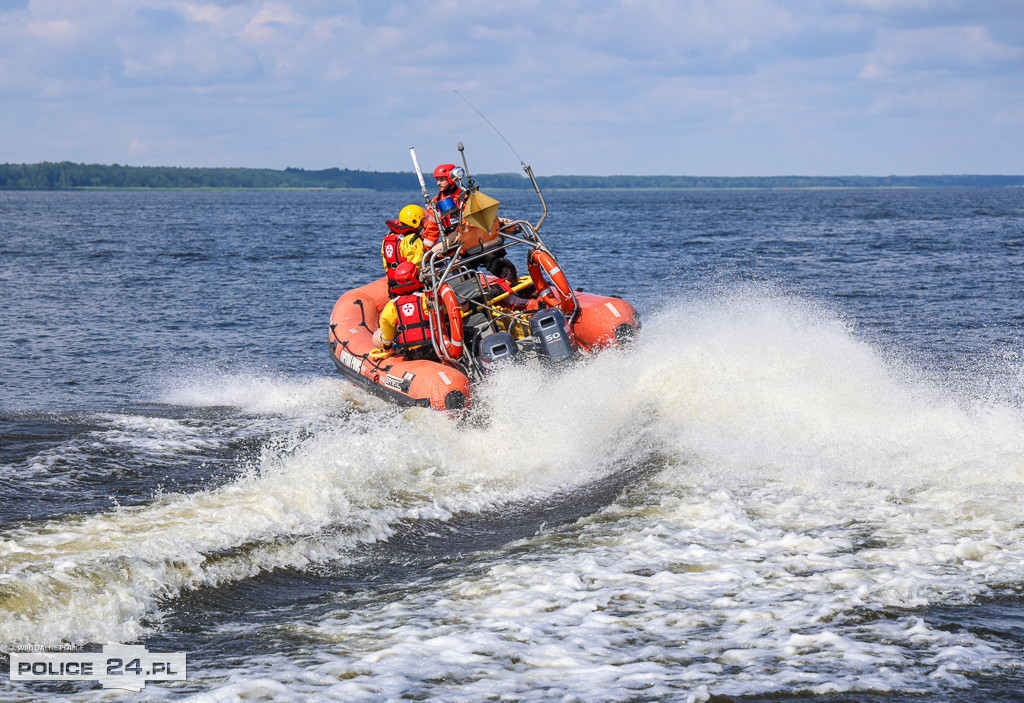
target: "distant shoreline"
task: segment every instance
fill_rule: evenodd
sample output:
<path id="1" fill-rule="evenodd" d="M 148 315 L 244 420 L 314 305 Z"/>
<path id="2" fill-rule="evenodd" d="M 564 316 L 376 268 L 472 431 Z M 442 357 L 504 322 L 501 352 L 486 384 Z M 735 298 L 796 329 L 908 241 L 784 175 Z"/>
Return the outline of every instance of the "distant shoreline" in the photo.
<path id="1" fill-rule="evenodd" d="M 241 168 L 160 167 L 41 162 L 33 164 L 0 164 L 0 190 L 321 190 L 418 191 L 418 180 L 412 172 L 376 172 L 334 168 L 314 171 L 291 168 L 282 170 Z M 983 188 L 1024 187 L 1024 175 L 819 176 L 717 177 L 695 176 L 588 176 L 570 175 L 566 176 L 537 176 L 538 185 L 547 190 L 770 190 L 799 189 L 875 189 L 960 187 Z M 473 174 L 482 188 L 493 190 L 522 190 L 532 188 L 529 180 L 519 173 Z"/>

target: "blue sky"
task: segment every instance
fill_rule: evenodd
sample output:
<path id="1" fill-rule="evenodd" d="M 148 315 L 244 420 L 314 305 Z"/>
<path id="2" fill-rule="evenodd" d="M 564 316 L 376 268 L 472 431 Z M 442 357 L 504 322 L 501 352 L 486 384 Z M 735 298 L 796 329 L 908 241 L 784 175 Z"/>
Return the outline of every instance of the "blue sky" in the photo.
<path id="1" fill-rule="evenodd" d="M 455 93 L 463 94 L 495 125 L 538 174 L 821 175 L 1024 174 L 1024 0 L 544 0 L 453 0 L 378 2 L 335 0 L 216 2 L 173 0 L 0 0 L 0 162 L 70 161 L 140 165 L 411 169 L 407 147 L 415 145 L 426 165 L 456 158 L 455 144 L 463 141 L 473 172 L 517 171 L 518 160 L 484 120 Z"/>

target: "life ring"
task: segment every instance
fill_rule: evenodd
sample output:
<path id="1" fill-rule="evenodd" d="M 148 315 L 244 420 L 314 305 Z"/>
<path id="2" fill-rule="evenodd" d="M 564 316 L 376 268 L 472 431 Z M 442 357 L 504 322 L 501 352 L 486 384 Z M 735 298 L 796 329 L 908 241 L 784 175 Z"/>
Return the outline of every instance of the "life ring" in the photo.
<path id="1" fill-rule="evenodd" d="M 445 332 L 444 325 L 438 324 L 438 332 L 442 344 L 448 357 L 454 360 L 458 360 L 462 356 L 463 348 L 464 332 L 461 313 L 461 307 L 453 290 L 448 284 L 443 284 L 438 291 L 438 295 L 448 321 L 448 333 Z"/>
<path id="2" fill-rule="evenodd" d="M 547 253 L 538 249 L 533 249 L 528 258 L 528 269 L 533 284 L 543 301 L 550 307 L 559 307 L 567 317 L 571 316 L 575 310 L 576 304 L 573 294 L 564 274 L 554 259 Z M 549 286 L 541 270 L 551 279 L 553 285 Z"/>

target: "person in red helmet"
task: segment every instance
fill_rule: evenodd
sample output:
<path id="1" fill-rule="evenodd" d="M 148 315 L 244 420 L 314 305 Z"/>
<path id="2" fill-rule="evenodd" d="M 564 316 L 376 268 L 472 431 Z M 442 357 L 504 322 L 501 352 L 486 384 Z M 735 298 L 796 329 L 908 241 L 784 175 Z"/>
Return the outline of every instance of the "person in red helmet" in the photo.
<path id="1" fill-rule="evenodd" d="M 381 312 L 377 330 L 372 337 L 377 348 L 385 351 L 396 350 L 409 360 L 435 358 L 431 337 L 431 313 L 423 293 L 423 285 L 419 278 L 419 270 L 411 261 L 401 262 L 396 268 L 394 276 L 396 283 L 393 289 L 395 295 L 385 306 Z"/>
<path id="2" fill-rule="evenodd" d="M 381 247 L 381 254 L 388 283 L 389 295 L 394 295 L 395 275 L 396 268 L 403 262 L 409 261 L 419 268 L 424 254 L 424 245 L 421 237 L 426 214 L 423 208 L 411 203 L 401 210 L 397 221 L 387 220 L 386 224 L 390 231 L 383 239 Z"/>
<path id="3" fill-rule="evenodd" d="M 452 172 L 456 168 L 454 164 L 441 164 L 434 169 L 433 176 L 436 179 L 438 188 L 438 195 L 433 198 L 432 202 L 436 203 L 440 199 L 449 196 L 457 199 L 461 194 L 461 190 L 457 181 L 452 178 Z"/>
<path id="4" fill-rule="evenodd" d="M 446 198 L 451 197 L 455 207 L 461 208 L 465 195 L 461 189 L 457 179 L 453 177 L 453 172 L 456 168 L 454 164 L 441 164 L 434 169 L 433 176 L 436 180 L 439 193 L 431 199 L 422 235 L 424 243 L 427 248 L 433 247 L 440 238 L 440 229 L 434 215 L 434 211 L 438 208 L 438 204 Z M 443 217 L 442 225 L 450 226 L 451 222 L 447 217 Z"/>

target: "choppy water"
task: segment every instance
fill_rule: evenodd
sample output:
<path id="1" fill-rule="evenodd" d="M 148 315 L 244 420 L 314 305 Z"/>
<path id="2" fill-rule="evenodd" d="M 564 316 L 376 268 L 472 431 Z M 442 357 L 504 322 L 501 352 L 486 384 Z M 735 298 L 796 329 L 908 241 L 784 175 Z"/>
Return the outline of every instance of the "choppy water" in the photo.
<path id="1" fill-rule="evenodd" d="M 1018 700 L 1024 652 L 1024 190 L 546 193 L 551 213 L 542 232 L 576 287 L 627 296 L 647 321 L 634 348 L 606 353 L 554 377 L 534 368 L 509 369 L 482 388 L 474 422 L 457 422 L 430 411 L 395 409 L 345 383 L 333 370 L 326 351 L 326 318 L 340 292 L 378 275 L 380 226 L 416 193 L 0 193 L 0 649 L 128 642 L 189 654 L 186 683 L 151 683 L 136 698 L 152 700 L 510 700 L 877 701 Z M 96 683 L 15 684 L 1 675 L 0 700 L 107 699 Z M 530 194 L 499 194 L 505 212 L 539 216 Z"/>

